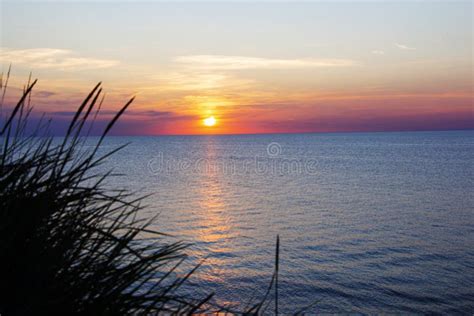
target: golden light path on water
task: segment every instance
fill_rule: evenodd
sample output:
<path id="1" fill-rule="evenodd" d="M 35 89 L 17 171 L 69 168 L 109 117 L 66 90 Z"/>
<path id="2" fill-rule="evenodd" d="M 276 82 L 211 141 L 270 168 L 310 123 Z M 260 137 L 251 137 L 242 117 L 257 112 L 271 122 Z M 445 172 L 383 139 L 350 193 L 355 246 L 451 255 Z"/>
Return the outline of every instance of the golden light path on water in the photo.
<path id="1" fill-rule="evenodd" d="M 230 252 L 232 249 L 219 241 L 230 239 L 232 237 L 231 228 L 229 221 L 229 215 L 227 212 L 228 206 L 222 197 L 224 193 L 220 177 L 222 176 L 216 168 L 215 159 L 216 155 L 214 143 L 210 140 L 206 145 L 206 158 L 205 162 L 201 167 L 206 169 L 201 175 L 201 184 L 198 188 L 201 198 L 199 202 L 200 209 L 205 211 L 201 212 L 198 219 L 201 223 L 197 225 L 203 228 L 197 234 L 197 238 L 201 241 L 207 243 L 212 244 L 212 251 L 215 253 Z M 208 258 L 210 265 L 219 266 L 221 259 L 215 258 Z"/>
<path id="2" fill-rule="evenodd" d="M 219 166 L 216 149 L 216 145 L 211 137 L 205 144 L 205 158 L 200 166 L 201 171 L 196 189 L 199 197 L 198 209 L 202 211 L 196 213 L 193 233 L 195 242 L 206 245 L 207 248 L 205 252 L 210 255 L 205 257 L 204 265 L 209 268 L 204 271 L 198 272 L 195 277 L 202 282 L 221 284 L 226 282 L 235 273 L 235 269 L 230 269 L 228 264 L 234 260 L 228 258 L 228 254 L 238 251 L 233 246 L 232 240 L 237 237 L 236 230 L 232 228 L 232 216 L 229 212 L 230 207 L 225 199 L 225 189 L 223 186 L 223 175 Z M 217 303 L 220 305 L 229 307 L 238 305 L 237 301 L 222 300 L 222 298 L 216 297 Z M 195 255 L 202 258 L 203 253 L 199 249 Z"/>

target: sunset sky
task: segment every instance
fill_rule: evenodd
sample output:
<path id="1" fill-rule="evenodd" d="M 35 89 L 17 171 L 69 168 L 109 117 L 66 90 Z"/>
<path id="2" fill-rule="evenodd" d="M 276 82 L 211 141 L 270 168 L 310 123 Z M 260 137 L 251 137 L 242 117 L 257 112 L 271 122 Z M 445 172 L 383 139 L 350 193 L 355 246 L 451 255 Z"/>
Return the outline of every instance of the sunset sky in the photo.
<path id="1" fill-rule="evenodd" d="M 5 101 L 11 105 L 31 72 L 39 80 L 32 98 L 37 110 L 47 112 L 59 125 L 69 119 L 81 100 L 98 81 L 102 81 L 107 94 L 101 118 L 105 120 L 132 96 L 136 95 L 135 101 L 113 133 L 123 135 L 260 133 L 474 129 L 473 98 L 473 2 L 373 1 L 284 3 L 280 2 L 201 3 L 167 2 L 114 3 L 106 1 L 77 3 L 69 2 L 24 2 L 2 1 L 1 9 L 0 59 L 4 73 L 12 63 L 11 83 Z M 217 123 L 213 126 L 204 126 L 203 120 L 213 116 Z"/>

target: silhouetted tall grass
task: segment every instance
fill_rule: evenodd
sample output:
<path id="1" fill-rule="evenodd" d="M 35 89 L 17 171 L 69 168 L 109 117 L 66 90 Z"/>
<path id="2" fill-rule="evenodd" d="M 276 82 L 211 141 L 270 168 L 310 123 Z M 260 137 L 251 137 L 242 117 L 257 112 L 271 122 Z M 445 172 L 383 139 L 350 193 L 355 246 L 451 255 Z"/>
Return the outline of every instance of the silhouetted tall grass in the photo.
<path id="1" fill-rule="evenodd" d="M 186 256 L 184 252 L 186 245 L 181 242 L 171 242 L 158 232 L 148 229 L 154 219 L 144 220 L 137 217 L 143 197 L 135 197 L 125 191 L 119 191 L 105 187 L 104 181 L 111 173 L 99 174 L 96 168 L 108 157 L 118 151 L 121 147 L 99 155 L 99 148 L 114 125 L 131 103 L 133 98 L 124 105 L 106 126 L 92 149 L 84 147 L 85 138 L 100 109 L 102 91 L 100 83 L 95 86 L 78 108 L 68 127 L 65 137 L 58 141 L 49 136 L 49 121 L 43 120 L 34 127 L 28 126 L 32 108 L 29 100 L 36 80 L 27 84 L 19 101 L 4 119 L 0 128 L 1 147 L 0 158 L 0 254 L 0 315 L 60 314 L 114 315 L 129 314 L 189 314 L 219 309 L 210 301 L 213 293 L 197 299 L 179 290 L 196 268 L 181 276 L 177 272 Z M 269 308 L 271 288 L 275 289 L 275 297 L 279 298 L 277 291 L 279 254 L 277 240 L 276 267 L 272 280 L 264 297 L 247 307 L 242 307 L 241 314 L 260 314 Z M 3 102 L 6 84 L 1 85 Z M 278 302 L 276 298 L 274 311 L 278 314 Z"/>

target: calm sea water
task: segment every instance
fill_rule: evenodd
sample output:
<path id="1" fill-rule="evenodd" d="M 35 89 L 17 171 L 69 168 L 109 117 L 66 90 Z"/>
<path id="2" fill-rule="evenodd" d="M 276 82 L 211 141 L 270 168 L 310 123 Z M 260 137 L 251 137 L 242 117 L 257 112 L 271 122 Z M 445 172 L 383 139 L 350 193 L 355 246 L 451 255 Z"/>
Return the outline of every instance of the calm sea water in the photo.
<path id="1" fill-rule="evenodd" d="M 109 137 L 106 149 L 131 141 L 129 146 L 108 160 L 106 166 L 126 175 L 112 179 L 113 186 L 127 187 L 145 194 L 154 193 L 147 201 L 148 206 L 143 212 L 144 217 L 160 214 L 155 228 L 191 242 L 191 262 L 209 256 L 193 279 L 203 291 L 210 289 L 216 291 L 219 302 L 228 303 L 243 301 L 264 292 L 272 275 L 276 235 L 281 237 L 280 280 L 280 301 L 282 312 L 289 312 L 317 301 L 311 312 L 343 313 L 348 312 L 377 313 L 474 313 L 474 131 L 445 132 L 324 134 L 218 136 Z"/>

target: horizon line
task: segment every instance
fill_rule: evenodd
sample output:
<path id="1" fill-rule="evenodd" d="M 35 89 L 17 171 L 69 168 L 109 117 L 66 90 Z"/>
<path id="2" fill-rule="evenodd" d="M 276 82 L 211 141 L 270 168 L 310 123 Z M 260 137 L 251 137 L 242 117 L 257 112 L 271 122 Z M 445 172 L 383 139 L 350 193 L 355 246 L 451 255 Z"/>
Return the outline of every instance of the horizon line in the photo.
<path id="1" fill-rule="evenodd" d="M 307 134 L 355 134 L 390 133 L 416 133 L 439 132 L 451 132 L 474 131 L 474 126 L 473 128 L 461 129 L 437 129 L 415 130 L 385 130 L 363 131 L 327 131 L 293 132 L 273 132 L 251 133 L 226 133 L 214 134 L 210 133 L 200 134 L 111 134 L 106 137 L 143 137 L 176 136 L 246 136 L 269 135 L 284 135 Z M 98 137 L 101 135 L 89 135 L 86 137 Z M 53 137 L 62 137 L 62 135 L 56 135 Z"/>

